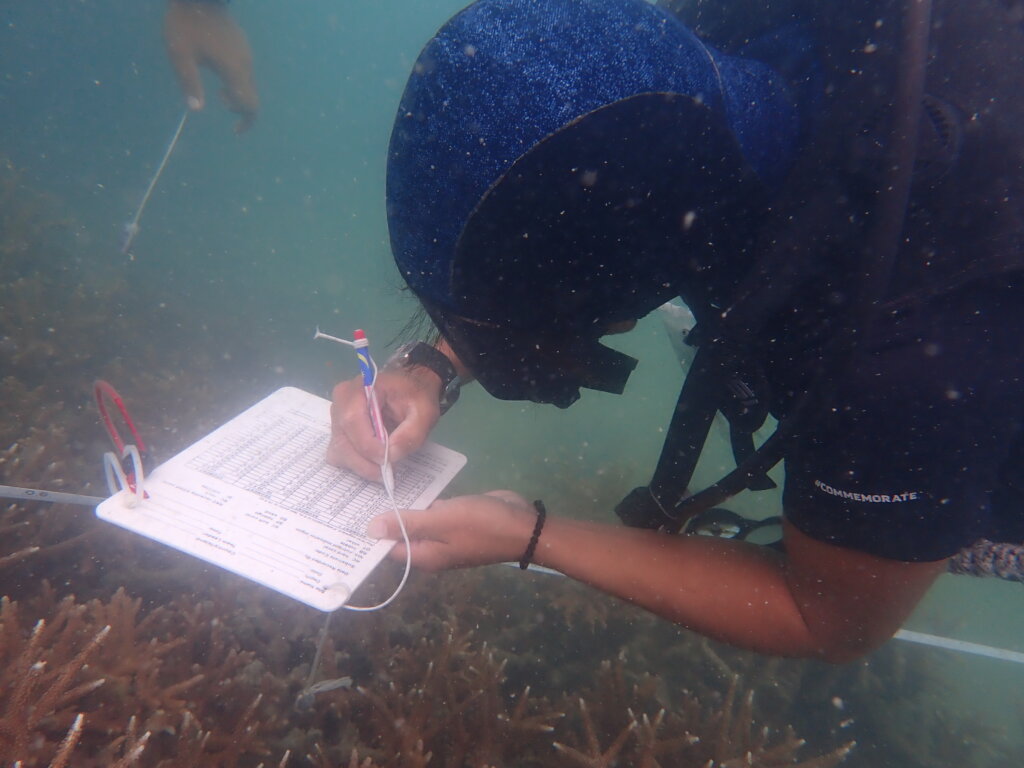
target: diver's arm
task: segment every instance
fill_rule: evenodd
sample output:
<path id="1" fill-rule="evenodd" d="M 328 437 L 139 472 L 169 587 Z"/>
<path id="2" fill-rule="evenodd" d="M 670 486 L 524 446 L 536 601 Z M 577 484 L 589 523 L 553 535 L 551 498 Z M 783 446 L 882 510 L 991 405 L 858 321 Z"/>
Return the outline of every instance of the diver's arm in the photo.
<path id="1" fill-rule="evenodd" d="M 848 661 L 870 651 L 891 637 L 944 568 L 946 563 L 902 563 L 813 540 L 788 523 L 784 527 L 785 555 L 745 542 L 701 536 L 676 536 L 632 529 L 620 529 L 569 520 L 556 520 L 541 538 L 536 561 L 634 603 L 697 632 L 737 646 L 772 655 L 817 657 L 834 662 Z"/>
<path id="2" fill-rule="evenodd" d="M 822 658 L 834 662 L 848 661 L 880 645 L 893 634 L 945 566 L 945 562 L 916 564 L 893 561 L 815 541 L 790 525 L 785 525 L 786 556 L 748 543 L 701 536 L 681 536 L 561 518 L 547 518 L 533 560 L 601 590 L 641 606 L 666 619 L 729 644 L 772 655 Z M 403 515 L 411 538 L 413 564 L 432 570 L 520 559 L 533 530 L 537 514 L 516 494 L 500 493 L 438 501 L 427 511 L 411 511 Z M 374 533 L 391 538 L 400 538 L 391 514 L 376 519 Z M 399 542 L 391 556 L 404 560 L 404 546 Z"/>

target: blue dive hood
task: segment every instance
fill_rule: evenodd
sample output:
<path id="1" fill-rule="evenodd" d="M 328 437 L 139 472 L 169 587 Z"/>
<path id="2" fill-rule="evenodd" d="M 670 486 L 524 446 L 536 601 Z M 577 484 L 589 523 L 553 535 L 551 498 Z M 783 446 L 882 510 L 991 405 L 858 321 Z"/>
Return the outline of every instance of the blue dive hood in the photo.
<path id="1" fill-rule="evenodd" d="M 391 137 L 387 176 L 388 218 L 394 257 L 404 278 L 445 331 L 445 318 L 469 319 L 478 327 L 587 337 L 608 321 L 638 317 L 675 294 L 681 271 L 699 269 L 741 229 L 754 201 L 783 179 L 795 152 L 800 128 L 798 110 L 784 78 L 764 64 L 724 55 L 705 45 L 674 17 L 643 0 L 478 0 L 450 20 L 422 50 L 406 86 Z"/>

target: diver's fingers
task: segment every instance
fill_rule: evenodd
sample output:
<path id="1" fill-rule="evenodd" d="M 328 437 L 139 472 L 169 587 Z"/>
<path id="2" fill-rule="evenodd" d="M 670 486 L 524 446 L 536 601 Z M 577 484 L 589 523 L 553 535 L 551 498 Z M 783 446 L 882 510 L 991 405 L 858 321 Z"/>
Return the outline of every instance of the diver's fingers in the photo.
<path id="1" fill-rule="evenodd" d="M 380 372 L 376 379 L 375 392 L 385 424 L 389 430 L 389 460 L 393 462 L 401 460 L 417 450 L 422 446 L 439 416 L 437 397 L 430 394 L 413 378 L 407 372 L 385 370 Z M 364 451 L 370 448 L 358 441 L 358 437 L 352 436 L 357 448 Z M 373 437 L 375 446 L 378 441 Z"/>
<path id="2" fill-rule="evenodd" d="M 340 468 L 349 469 L 364 478 L 376 482 L 381 482 L 381 469 L 379 464 L 367 459 L 359 454 L 348 440 L 343 436 L 333 436 L 328 446 L 326 457 L 327 463 Z"/>
<path id="3" fill-rule="evenodd" d="M 168 57 L 177 76 L 181 90 L 185 96 L 189 109 L 195 111 L 201 110 L 205 104 L 205 96 L 199 69 L 197 51 L 189 40 L 190 28 L 177 4 L 171 3 L 165 18 L 164 32 Z"/>
<path id="4" fill-rule="evenodd" d="M 187 56 L 178 58 L 171 54 L 171 60 L 177 74 L 181 89 L 186 98 L 187 107 L 193 111 L 202 110 L 205 104 L 205 96 L 198 65 L 194 59 Z"/>
<path id="5" fill-rule="evenodd" d="M 384 447 L 374 434 L 366 399 L 360 379 L 356 378 L 339 384 L 333 390 L 331 410 L 332 433 L 327 452 L 327 462 L 336 466 L 349 468 L 367 479 L 380 481 L 380 465 L 384 457 Z"/>
<path id="6" fill-rule="evenodd" d="M 427 540 L 434 541 L 443 541 L 444 537 L 441 531 L 444 526 L 443 521 L 439 520 L 436 513 L 429 513 L 425 510 L 407 510 L 399 510 L 407 534 L 411 541 Z M 382 539 L 403 540 L 401 529 L 398 518 L 395 513 L 391 511 L 379 515 L 371 520 L 366 527 L 366 535 L 371 538 Z"/>
<path id="7" fill-rule="evenodd" d="M 386 425 L 390 431 L 388 447 L 388 461 L 399 462 L 422 446 L 438 418 L 439 408 L 436 398 L 405 373 L 381 371 L 376 380 L 375 393 Z M 350 468 L 367 478 L 379 479 L 379 465 L 384 459 L 384 444 L 373 431 L 364 389 L 360 378 L 354 378 L 336 386 L 332 396 L 332 437 L 328 452 L 328 461 L 333 464 Z M 375 468 L 370 472 L 371 462 Z"/>
<path id="8" fill-rule="evenodd" d="M 253 124 L 259 111 L 259 98 L 253 75 L 253 60 L 250 46 L 244 32 L 225 10 L 218 8 L 217 43 L 207 47 L 205 63 L 218 74 L 223 84 L 221 96 L 226 108 L 242 116 L 235 126 L 235 133 L 244 132 Z"/>
<path id="9" fill-rule="evenodd" d="M 236 65 L 217 69 L 225 85 L 221 90 L 221 97 L 226 107 L 231 111 L 241 116 L 235 125 L 235 132 L 239 134 L 247 130 L 255 122 L 259 109 L 259 97 L 250 71 L 242 71 Z"/>
<path id="10" fill-rule="evenodd" d="M 411 562 L 417 568 L 429 571 L 436 571 L 460 565 L 456 558 L 454 549 L 445 532 L 448 522 L 435 512 L 424 510 L 402 510 L 401 514 L 409 539 Z M 407 548 L 402 536 L 400 526 L 394 513 L 386 513 L 372 520 L 367 529 L 367 535 L 372 538 L 391 539 L 397 542 L 389 554 L 390 558 L 397 561 L 404 561 L 407 556 Z"/>
<path id="11" fill-rule="evenodd" d="M 376 482 L 381 482 L 381 471 L 379 463 L 367 459 L 358 453 L 347 439 L 343 436 L 339 438 L 332 438 L 328 446 L 326 457 L 327 463 L 340 468 L 349 469 L 364 478 Z"/>
<path id="12" fill-rule="evenodd" d="M 390 434 L 390 456 L 393 461 L 399 460 L 418 450 L 427 439 L 440 416 L 439 396 L 408 370 L 387 370 L 380 375 L 377 391 L 386 422 L 393 427 Z"/>
<path id="13" fill-rule="evenodd" d="M 393 462 L 398 461 L 410 455 L 420 448 L 427 439 L 436 420 L 436 416 L 431 420 L 429 413 L 424 415 L 423 408 L 406 402 L 400 410 L 400 415 L 395 416 L 395 409 L 388 409 L 386 414 L 398 423 L 391 431 L 389 438 L 389 460 Z"/>
<path id="14" fill-rule="evenodd" d="M 247 131 L 252 126 L 255 121 L 256 115 L 255 113 L 243 113 L 241 117 L 236 122 L 233 129 L 235 134 L 239 135 Z"/>
<path id="15" fill-rule="evenodd" d="M 430 570 L 483 565 L 517 559 L 525 549 L 535 526 L 536 514 L 518 494 L 486 494 L 435 501 L 428 510 L 405 511 L 401 513 L 412 547 L 410 551 L 413 566 Z M 366 535 L 372 538 L 384 538 L 399 541 L 394 557 L 403 559 L 406 552 L 398 521 L 394 513 L 385 513 L 373 519 L 367 527 Z"/>

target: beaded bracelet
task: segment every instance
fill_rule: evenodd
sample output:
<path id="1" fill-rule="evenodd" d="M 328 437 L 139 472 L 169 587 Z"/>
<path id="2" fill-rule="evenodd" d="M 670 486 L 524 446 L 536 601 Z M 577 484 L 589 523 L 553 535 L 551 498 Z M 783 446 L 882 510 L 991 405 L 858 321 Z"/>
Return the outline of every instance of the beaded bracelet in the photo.
<path id="1" fill-rule="evenodd" d="M 527 569 L 535 553 L 546 518 L 546 509 L 542 501 L 536 499 L 533 504 L 537 512 L 537 518 L 531 538 L 525 551 L 519 562 L 519 567 L 524 570 Z"/>

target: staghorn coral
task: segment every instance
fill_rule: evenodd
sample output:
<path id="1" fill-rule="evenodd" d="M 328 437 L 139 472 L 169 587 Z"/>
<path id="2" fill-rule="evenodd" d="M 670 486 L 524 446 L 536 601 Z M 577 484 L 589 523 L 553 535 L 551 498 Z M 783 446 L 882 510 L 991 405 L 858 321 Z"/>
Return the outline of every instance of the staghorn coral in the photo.
<path id="1" fill-rule="evenodd" d="M 82 699 L 104 683 L 103 679 L 90 679 L 75 685 L 86 663 L 110 633 L 110 625 L 104 626 L 83 644 L 78 642 L 83 626 L 81 613 L 72 603 L 64 601 L 50 624 L 40 618 L 26 637 L 22 631 L 17 606 L 5 598 L 0 606 L 0 657 L 3 672 L 0 682 L 6 693 L 0 725 L 0 754 L 28 764 L 34 734 L 51 724 L 67 734 L 58 746 L 57 755 L 67 753 L 77 741 L 82 727 L 82 714 L 73 712 Z"/>
<path id="2" fill-rule="evenodd" d="M 344 764 L 338 762 L 327 757 L 322 748 L 318 745 L 316 749 L 316 754 L 305 756 L 313 768 L 344 768 Z M 353 749 L 348 763 L 346 768 L 381 768 L 368 757 L 361 760 L 358 750 Z"/>
<path id="3" fill-rule="evenodd" d="M 410 642 L 397 631 L 402 615 L 376 616 L 357 631 L 374 651 L 326 649 L 324 674 L 337 674 L 340 663 L 362 666 L 361 683 L 353 690 L 336 690 L 319 697 L 315 711 L 296 711 L 291 706 L 308 670 L 280 648 L 258 661 L 256 651 L 240 647 L 254 618 L 261 625 L 268 607 L 263 593 L 245 594 L 233 610 L 213 599 L 196 603 L 182 599 L 147 612 L 121 589 L 108 601 L 80 603 L 47 587 L 26 606 L 6 599 L 0 614 L 0 657 L 7 675 L 1 701 L 12 730 L 5 731 L 1 757 L 29 768 L 74 752 L 74 766 L 108 765 L 129 759 L 139 766 L 254 766 L 259 762 L 398 768 L 523 765 L 558 766 L 568 754 L 581 760 L 618 754 L 618 766 L 686 765 L 675 756 L 714 757 L 724 765 L 748 752 L 756 757 L 792 753 L 800 743 L 795 739 L 769 745 L 768 731 L 754 728 L 749 704 L 733 709 L 734 690 L 712 715 L 696 716 L 701 709 L 694 696 L 670 710 L 658 699 L 658 679 L 648 674 L 634 679 L 622 661 L 601 666 L 579 705 L 569 693 L 557 707 L 549 696 L 518 688 L 506 677 L 507 656 L 448 618 L 418 623 L 421 635 Z M 268 608 L 291 613 L 313 638 L 316 622 L 309 612 L 272 604 Z M 612 727 L 621 735 L 613 752 L 595 746 Z M 415 621 L 427 600 L 406 600 L 401 611 Z M 777 765 L 766 760 L 749 765 Z"/>
<path id="4" fill-rule="evenodd" d="M 368 742 L 374 761 L 403 768 L 417 768 L 426 764 L 450 766 L 499 764 L 515 754 L 522 756 L 544 747 L 551 723 L 562 715 L 551 710 L 547 700 L 530 698 L 528 688 L 516 697 L 505 692 L 505 663 L 491 647 L 473 644 L 471 632 L 464 632 L 451 622 L 446 621 L 439 636 L 422 638 L 411 647 L 393 649 L 394 655 L 387 660 L 389 679 L 385 685 L 359 686 L 356 691 L 363 702 L 356 702 L 353 711 L 362 737 Z"/>
<path id="5" fill-rule="evenodd" d="M 26 766 L 44 765 L 77 746 L 75 765 L 109 765 L 120 750 L 119 760 L 161 760 L 161 765 L 195 765 L 191 758 L 200 753 L 208 765 L 239 765 L 242 755 L 266 753 L 255 719 L 264 694 L 252 692 L 252 684 L 243 673 L 252 656 L 226 647 L 202 647 L 194 625 L 183 625 L 176 636 L 165 637 L 167 623 L 181 624 L 169 609 L 158 609 L 139 620 L 140 601 L 120 590 L 107 602 L 94 600 L 82 605 L 69 596 L 57 601 L 52 591 L 47 589 L 28 611 L 6 598 L 0 610 L 0 659 L 3 663 L 3 722 L 0 726 L 0 758 Z M 51 613 L 51 620 L 39 619 L 30 633 L 25 631 L 26 613 Z M 202 731 L 200 716 L 218 724 L 214 731 Z M 273 715 L 263 712 L 262 722 L 274 723 Z"/>
<path id="6" fill-rule="evenodd" d="M 555 748 L 574 764 L 590 768 L 611 768 L 617 766 L 648 768 L 671 766 L 682 768 L 761 766 L 765 768 L 793 764 L 804 768 L 832 768 L 844 760 L 854 746 L 852 742 L 841 745 L 828 753 L 800 761 L 798 754 L 805 743 L 786 725 L 776 737 L 771 728 L 756 724 L 753 712 L 754 690 L 739 697 L 740 679 L 734 676 L 723 701 L 707 709 L 693 694 L 684 695 L 679 704 L 667 708 L 657 697 L 657 680 L 648 675 L 631 684 L 627 680 L 624 657 L 615 661 L 603 663 L 590 696 L 578 698 L 578 709 L 583 737 L 574 745 L 556 742 Z M 601 746 L 601 734 L 607 734 L 609 746 Z M 609 701 L 617 702 L 617 707 L 606 706 Z"/>

